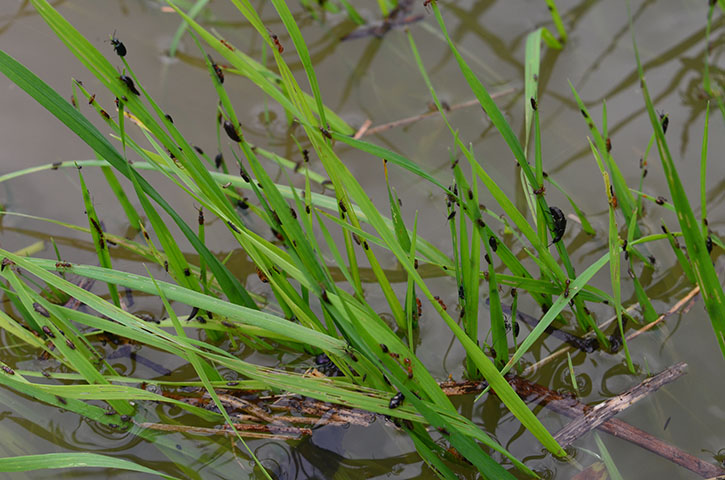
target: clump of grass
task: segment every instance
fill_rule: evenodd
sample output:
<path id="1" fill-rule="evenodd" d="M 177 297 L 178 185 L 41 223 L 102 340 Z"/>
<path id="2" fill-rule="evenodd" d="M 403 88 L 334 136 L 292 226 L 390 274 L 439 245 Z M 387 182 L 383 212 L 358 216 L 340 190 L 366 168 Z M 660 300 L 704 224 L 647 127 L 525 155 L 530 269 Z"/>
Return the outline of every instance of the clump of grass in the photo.
<path id="1" fill-rule="evenodd" d="M 243 445 L 247 446 L 216 391 L 225 384 L 220 368 L 235 372 L 249 390 L 287 392 L 390 416 L 409 434 L 423 460 L 443 478 L 454 478 L 448 446 L 488 478 L 513 478 L 512 474 L 492 458 L 492 452 L 528 476 L 535 473 L 456 409 L 415 352 L 421 306 L 437 314 L 466 352 L 466 376 L 485 380 L 515 417 L 555 456 L 566 454 L 504 377 L 569 307 L 582 331 L 592 331 L 603 349 L 611 347 L 585 303 L 610 303 L 616 314 L 621 338 L 625 338 L 621 294 L 621 254 L 646 258 L 636 247 L 651 241 L 682 235 L 723 352 L 723 294 L 706 251 L 706 224 L 695 219 L 668 152 L 662 125 L 650 102 L 640 65 L 644 96 L 682 231 L 643 238 L 637 224 L 642 196 L 634 197 L 608 148 L 606 109 L 599 129 L 572 85 L 572 92 L 592 135 L 591 150 L 601 172 L 608 206 L 608 252 L 577 273 L 566 248 L 561 210 L 547 201 L 545 183 L 563 190 L 544 170 L 540 122 L 538 78 L 541 43 L 560 49 L 567 36 L 553 1 L 547 0 L 560 40 L 545 28 L 536 29 L 527 39 L 525 82 L 525 140 L 523 144 L 449 36 L 437 2 L 427 2 L 464 77 L 519 166 L 532 220 L 528 219 L 484 167 L 485 163 L 449 121 L 409 31 L 410 51 L 452 137 L 452 185 L 447 187 L 404 155 L 352 137 L 353 129 L 324 104 L 306 43 L 295 19 L 284 0 L 271 0 L 302 65 L 311 92 L 307 94 L 292 74 L 281 44 L 247 0 L 233 2 L 271 52 L 276 69 L 267 68 L 197 22 L 195 16 L 207 3 L 201 0 L 187 13 L 171 2 L 198 47 L 219 100 L 217 131 L 232 143 L 223 156 L 241 172 L 232 176 L 223 160 L 217 165 L 192 146 L 135 76 L 130 55 L 121 57 L 122 74 L 45 0 L 31 0 L 43 19 L 101 84 L 119 99 L 117 121 L 98 104 L 93 106 L 120 142 L 120 151 L 76 109 L 20 63 L 0 51 L 0 70 L 67 126 L 93 150 L 96 160 L 42 167 L 100 166 L 111 190 L 122 205 L 131 225 L 142 231 L 144 244 L 105 233 L 83 176 L 78 172 L 89 227 L 65 226 L 91 234 L 100 267 L 58 259 L 28 258 L 2 249 L 4 289 L 33 335 L 2 311 L 0 325 L 23 342 L 46 352 L 69 370 L 68 384 L 34 382 L 37 372 L 19 370 L 0 376 L 1 383 L 32 398 L 132 433 L 163 447 L 167 441 L 137 426 L 152 415 L 132 402 L 149 400 L 176 404 L 207 423 L 226 423 Z M 299 124 L 325 171 L 325 175 L 249 143 L 213 58 L 223 58 L 233 72 L 247 77 Z M 104 331 L 187 361 L 220 412 L 215 413 L 132 386 L 138 379 L 123 379 L 103 359 L 93 338 Z M 418 224 L 406 225 L 386 169 L 405 168 L 446 198 L 454 257 L 449 258 L 418 234 Z M 205 218 L 218 217 L 272 290 L 274 311 L 265 308 L 205 245 Z M 325 353 L 342 374 L 337 378 L 319 378 L 250 363 L 217 346 L 224 337 L 259 350 L 279 348 L 302 354 Z M 374 204 L 334 149 L 338 141 L 380 160 L 388 188 L 390 217 Z M 515 320 L 519 294 L 527 294 L 546 311 L 534 329 L 511 349 L 501 296 L 503 285 L 516 289 L 512 311 Z M 429 288 L 418 264 L 428 263 L 457 280 L 462 327 Z M 170 316 L 155 326 L 121 309 L 118 286 L 155 296 Z M 159 172 L 199 205 L 197 226 L 193 229 L 144 176 L 147 171 Z M 114 269 L 108 247 L 110 240 L 167 270 L 173 282 Z M 398 329 L 391 328 L 365 299 L 360 269 L 367 263 Z M 33 288 L 33 282 L 65 293 L 88 305 L 95 313 L 89 314 L 49 302 Z M 405 273 L 405 297 L 400 298 L 379 259 L 381 252 L 392 253 Z M 107 283 L 110 302 L 67 281 L 66 272 Z M 304 189 L 273 180 L 264 169 L 268 159 L 282 166 L 288 174 L 304 174 Z M 44 458 L 38 466 L 74 466 L 85 460 L 99 467 L 108 459 L 71 454 Z M 484 190 L 494 198 L 516 247 L 502 239 L 495 214 L 478 204 Z M 275 239 L 261 235 L 237 210 L 238 201 L 269 228 Z M 612 294 L 587 285 L 608 264 Z M 177 243 L 178 230 L 199 255 L 199 265 L 191 265 Z M 645 320 L 655 314 L 645 290 L 634 278 Z M 25 468 L 38 456 L 0 460 L 0 469 Z M 135 209 L 115 175 L 129 180 L 142 208 Z M 112 422 L 94 402 L 102 399 L 127 421 Z M 481 289 L 488 294 L 490 321 L 480 322 Z M 572 198 L 566 195 L 586 231 L 595 232 Z M 313 184 L 332 184 L 332 196 L 313 193 Z M 185 324 L 176 312 L 183 305 L 194 313 Z M 627 226 L 627 243 L 619 237 L 618 214 Z M 0 177 L 1 182 L 41 169 L 37 167 Z M 186 334 L 188 327 L 204 330 L 203 341 Z M 333 267 L 346 279 L 349 290 L 334 280 Z M 394 3 L 380 0 L 379 9 L 386 16 Z M 357 14 L 350 1 L 341 3 L 353 20 Z M 635 371 L 626 341 L 623 348 L 630 370 Z M 74 94 L 90 97 L 80 84 L 74 84 Z M 491 345 L 479 343 L 487 326 Z M 126 153 L 133 152 L 142 161 L 129 163 Z M 264 475 L 268 475 L 251 450 L 247 449 Z M 343 244 L 337 244 L 332 233 L 342 234 Z M 702 165 L 706 167 L 706 126 Z M 187 462 L 167 453 L 174 463 Z"/>

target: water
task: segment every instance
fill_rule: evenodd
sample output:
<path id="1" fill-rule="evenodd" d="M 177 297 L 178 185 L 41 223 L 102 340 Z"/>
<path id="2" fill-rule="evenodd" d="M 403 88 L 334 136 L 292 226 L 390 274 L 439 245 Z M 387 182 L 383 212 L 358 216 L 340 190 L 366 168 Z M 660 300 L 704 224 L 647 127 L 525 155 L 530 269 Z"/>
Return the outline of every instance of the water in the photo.
<path id="1" fill-rule="evenodd" d="M 571 222 L 564 239 L 579 272 L 606 252 L 607 207 L 602 182 L 586 141 L 587 131 L 567 83 L 572 81 L 598 124 L 605 100 L 614 156 L 630 185 L 637 185 L 640 160 L 651 134 L 638 84 L 625 3 L 559 1 L 570 38 L 562 53 L 546 49 L 542 59 L 539 100 L 545 168 L 585 210 L 598 234 L 592 238 Z M 620 418 L 713 463 L 725 447 L 725 389 L 719 380 L 723 362 L 700 298 L 690 308 L 630 344 L 638 375 L 628 375 L 622 354 L 572 354 L 583 403 L 598 403 L 681 360 L 689 364 L 688 374 L 620 414 Z M 193 43 L 186 37 L 175 60 L 164 55 L 179 21 L 155 2 L 138 0 L 108 2 L 72 0 L 56 2 L 61 13 L 117 64 L 107 37 L 115 30 L 128 49 L 128 59 L 150 93 L 173 117 L 177 126 L 208 153 L 215 154 L 216 96 Z M 313 20 L 291 1 L 307 39 L 326 103 L 355 127 L 368 118 L 377 125 L 427 111 L 430 99 L 401 30 L 390 31 L 382 41 L 371 37 L 339 43 L 354 26 L 342 16 L 329 15 L 324 24 Z M 667 138 L 690 199 L 699 198 L 699 162 L 705 103 L 699 95 L 705 51 L 706 2 L 687 0 L 632 2 L 637 39 L 654 105 L 671 116 Z M 133 436 L 107 431 L 70 413 L 37 404 L 3 389 L 2 443 L 0 456 L 63 451 L 91 451 L 131 459 L 171 474 L 211 478 L 249 475 L 250 461 L 231 455 L 228 440 L 171 435 L 171 444 L 193 455 L 192 472 L 179 472 L 173 452 L 160 450 Z M 310 438 L 295 442 L 249 441 L 254 451 L 279 478 L 435 478 L 419 459 L 410 440 L 380 418 L 370 427 L 322 427 Z M 515 92 L 497 100 L 516 132 L 523 132 L 523 62 L 526 35 L 541 24 L 552 29 L 544 1 L 440 1 L 449 32 L 476 73 L 492 92 L 514 87 Z M 93 157 L 86 146 L 5 77 L 0 78 L 0 143 L 3 149 L 0 174 L 34 165 Z M 109 112 L 113 102 L 24 1 L 0 3 L 0 46 L 65 95 L 71 94 L 71 77 L 80 78 Z M 86 222 L 77 176 L 72 170 L 34 174 L 0 185 L 0 199 L 9 209 L 81 225 Z M 579 469 L 546 454 L 494 397 L 474 404 L 471 398 L 456 400 L 461 409 L 509 450 L 547 478 L 571 478 Z M 282 110 L 267 104 L 251 82 L 228 75 L 225 83 L 249 140 L 297 160 Z M 452 181 L 449 163 L 450 134 L 440 120 L 433 118 L 376 135 L 368 139 L 404 154 L 445 183 Z M 512 156 L 480 110 L 474 107 L 451 113 L 451 120 L 490 174 L 525 209 Z M 439 192 L 399 169 L 391 168 L 391 181 L 403 201 L 403 213 L 408 223 L 420 212 L 419 234 L 451 254 L 444 201 Z M 429 73 L 441 97 L 451 106 L 474 98 L 429 14 L 423 21 L 410 27 Z M 66 258 L 94 264 L 93 248 L 86 238 L 59 227 L 15 217 L 5 217 L 0 234 L 3 248 L 13 250 L 52 235 Z M 463 377 L 463 353 L 443 324 L 431 316 L 423 317 L 418 355 L 438 379 Z M 632 445 L 604 434 L 600 435 L 624 478 L 692 478 L 696 476 Z M 643 282 L 660 313 L 691 290 L 666 243 L 651 245 L 658 267 L 643 273 Z M 722 119 L 716 108 L 711 111 L 708 177 L 708 215 L 713 233 L 723 231 L 723 164 L 717 160 L 725 144 Z M 205 22 L 256 59 L 261 57 L 261 41 L 231 5 L 213 1 Z M 338 152 L 377 204 L 384 208 L 387 198 L 381 161 L 337 145 Z M 97 171 L 83 169 L 108 231 L 122 234 L 128 226 Z M 531 379 L 556 390 L 572 391 L 565 358 L 538 370 Z M 44 367 L 32 350 L 14 346 L 14 338 L 3 334 L 3 360 L 28 370 Z M 284 56 L 301 80 L 304 74 L 280 22 L 268 5 L 261 16 L 288 48 Z M 712 76 L 722 86 L 722 16 L 716 13 L 712 33 Z M 658 158 L 650 156 L 645 192 L 669 197 Z M 192 222 L 196 215 L 192 201 L 167 183 L 161 193 Z M 677 220 L 657 205 L 648 205 L 643 230 L 656 233 L 662 218 L 674 230 Z M 208 238 L 212 251 L 224 254 L 234 248 L 220 221 L 210 227 Z M 575 442 L 574 458 L 585 467 L 594 461 L 588 451 L 599 451 L 592 433 Z M 456 304 L 456 284 L 448 278 L 430 279 L 431 288 L 449 305 Z M 114 365 L 125 374 L 155 375 L 144 366 L 121 357 Z M 525 361 L 534 362 L 560 346 L 551 338 L 536 345 Z M 536 415 L 555 433 L 568 420 L 542 408 Z M 162 309 L 155 300 L 138 297 L 134 308 L 161 317 Z M 143 271 L 138 258 L 122 254 L 113 264 L 122 270 Z M 241 279 L 255 273 L 245 256 L 238 252 L 232 256 Z M 571 213 L 564 197 L 550 187 L 546 200 Z M 384 298 L 369 284 L 367 297 L 385 313 Z M 635 301 L 631 281 L 623 280 L 623 298 L 627 305 Z M 366 16 L 375 18 L 376 2 L 355 2 Z M 167 364 L 178 380 L 194 373 L 176 364 Z M 609 277 L 604 271 L 592 284 L 609 291 Z M 255 355 L 254 360 L 275 366 L 282 357 Z M 106 478 L 107 472 L 88 469 L 86 476 Z M 386 268 L 396 269 L 393 257 L 382 255 Z M 598 319 L 606 319 L 612 312 L 597 307 Z M 95 123 L 98 119 L 88 106 L 81 107 Z M 477 477 L 462 466 L 458 471 L 467 478 Z M 153 412 L 169 414 L 166 408 L 149 406 Z M 263 121 L 267 106 L 274 120 Z M 521 307 L 538 314 L 528 302 Z M 425 13 L 420 0 L 414 11 Z M 119 473 L 114 478 L 139 478 Z M 35 479 L 51 473 L 33 473 Z"/>

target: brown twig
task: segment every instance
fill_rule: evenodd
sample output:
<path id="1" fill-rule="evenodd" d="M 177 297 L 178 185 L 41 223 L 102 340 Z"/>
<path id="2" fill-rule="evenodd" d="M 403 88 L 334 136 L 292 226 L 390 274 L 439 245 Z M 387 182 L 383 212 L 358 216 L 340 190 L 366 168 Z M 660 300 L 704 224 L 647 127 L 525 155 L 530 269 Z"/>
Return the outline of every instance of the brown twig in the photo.
<path id="1" fill-rule="evenodd" d="M 647 378 L 637 385 L 617 396 L 609 399 L 599 404 L 561 429 L 554 437 L 561 446 L 565 448 L 573 443 L 576 439 L 595 428 L 614 416 L 663 386 L 677 379 L 685 373 L 686 363 L 680 362 L 668 368 L 655 376 Z"/>
<path id="2" fill-rule="evenodd" d="M 717 466 L 704 461 L 674 446 L 660 440 L 646 432 L 616 418 L 611 418 L 596 428 L 600 430 L 639 446 L 695 473 L 704 478 L 725 474 L 725 470 Z M 508 376 L 508 381 L 520 396 L 530 401 L 537 401 L 553 411 L 571 418 L 576 418 L 587 412 L 591 408 L 571 398 L 567 398 L 551 390 L 517 376 Z"/>

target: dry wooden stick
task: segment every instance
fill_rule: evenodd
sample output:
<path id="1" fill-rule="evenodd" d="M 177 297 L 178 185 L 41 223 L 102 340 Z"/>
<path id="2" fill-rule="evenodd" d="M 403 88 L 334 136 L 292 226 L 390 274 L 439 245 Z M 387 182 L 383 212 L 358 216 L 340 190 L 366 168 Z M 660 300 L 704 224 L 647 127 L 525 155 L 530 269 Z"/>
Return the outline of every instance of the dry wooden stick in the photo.
<path id="1" fill-rule="evenodd" d="M 725 470 L 715 465 L 709 463 L 686 452 L 657 438 L 642 430 L 616 418 L 612 418 L 596 427 L 600 430 L 639 446 L 695 473 L 704 478 L 708 478 L 725 474 Z M 506 378 L 518 394 L 529 401 L 537 401 L 553 411 L 571 418 L 575 418 L 587 412 L 591 408 L 571 397 L 565 397 L 547 388 L 519 377 L 511 375 Z"/>
<path id="2" fill-rule="evenodd" d="M 683 361 L 670 367 L 653 377 L 647 378 L 637 385 L 617 396 L 604 401 L 571 422 L 559 431 L 554 437 L 561 446 L 565 448 L 581 436 L 597 427 L 612 417 L 663 386 L 675 380 L 684 374 L 686 365 Z"/>

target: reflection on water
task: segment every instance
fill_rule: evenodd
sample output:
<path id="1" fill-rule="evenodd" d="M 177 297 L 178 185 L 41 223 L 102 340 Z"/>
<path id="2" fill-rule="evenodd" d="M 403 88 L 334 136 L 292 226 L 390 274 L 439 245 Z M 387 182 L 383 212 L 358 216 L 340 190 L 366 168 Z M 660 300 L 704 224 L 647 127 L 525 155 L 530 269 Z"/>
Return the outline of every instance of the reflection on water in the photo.
<path id="1" fill-rule="evenodd" d="M 569 88 L 570 79 L 597 120 L 605 100 L 614 155 L 630 185 L 636 185 L 651 132 L 642 101 L 624 5 L 584 0 L 557 2 L 571 39 L 562 52 L 544 50 L 540 78 L 540 109 L 545 169 L 577 200 L 599 234 L 592 238 L 573 224 L 564 238 L 579 272 L 606 251 L 607 204 L 600 192 L 601 181 L 586 140 L 587 132 Z M 572 356 L 579 401 L 597 404 L 681 359 L 690 365 L 688 375 L 620 415 L 622 419 L 706 459 L 721 462 L 725 439 L 725 391 L 719 381 L 722 361 L 700 300 L 688 312 L 670 317 L 664 326 L 641 336 L 630 345 L 637 375 L 627 373 L 622 353 L 578 353 Z M 709 47 L 705 40 L 706 2 L 645 2 L 633 2 L 631 14 L 655 106 L 670 116 L 668 140 L 689 194 L 696 197 L 699 187 L 699 160 L 706 102 L 702 88 L 704 57 L 710 51 L 710 70 L 715 82 L 723 87 L 723 22 L 716 12 Z M 160 2 L 129 0 L 110 3 L 91 0 L 65 0 L 53 4 L 111 59 L 108 35 L 115 30 L 130 52 L 127 57 L 151 94 L 172 114 L 176 125 L 212 157 L 216 154 L 216 97 L 201 58 L 187 37 L 176 61 L 168 61 L 166 50 L 179 21 L 162 11 Z M 368 118 L 376 125 L 425 112 L 430 99 L 412 58 L 403 30 L 392 29 L 383 38 L 367 37 L 340 43 L 339 39 L 356 28 L 346 17 L 327 14 L 324 22 L 314 19 L 290 1 L 303 28 L 326 102 L 356 127 Z M 130 434 L 112 432 L 51 407 L 32 405 L 9 391 L 0 391 L 4 408 L 0 415 L 3 444 L 0 455 L 89 450 L 134 459 L 169 473 L 196 478 L 231 478 L 254 469 L 240 445 L 232 449 L 230 441 L 196 436 L 169 435 L 172 447 L 154 447 Z M 321 427 L 309 438 L 289 443 L 253 440 L 248 443 L 276 479 L 381 478 L 435 478 L 419 458 L 410 440 L 381 418 L 370 428 Z M 453 39 L 487 87 L 513 86 L 518 93 L 498 100 L 515 130 L 523 130 L 522 95 L 525 37 L 539 25 L 552 26 L 543 1 L 438 1 Z M 1 144 L 4 148 L 1 174 L 35 164 L 90 158 L 91 152 L 3 77 Z M 83 78 L 108 110 L 112 101 L 54 38 L 26 1 L 0 3 L 0 41 L 3 49 L 26 64 L 60 92 L 70 93 L 70 77 Z M 18 211 L 82 225 L 85 221 L 76 177 L 59 171 L 41 173 L 11 181 L 0 188 L 0 202 Z M 569 478 L 578 471 L 575 464 L 550 458 L 495 397 L 488 396 L 475 405 L 472 398 L 456 399 L 457 407 L 544 478 Z M 286 124 L 284 111 L 268 102 L 250 82 L 227 73 L 226 87 L 239 112 L 249 140 L 297 162 L 301 132 Z M 445 183 L 451 182 L 448 151 L 453 141 L 440 120 L 432 117 L 404 128 L 387 130 L 368 139 L 404 154 Z M 451 120 L 491 175 L 507 192 L 519 192 L 517 171 L 503 143 L 478 107 L 451 112 Z M 422 22 L 409 24 L 435 86 L 448 103 L 457 104 L 473 98 L 430 14 Z M 391 169 L 391 181 L 404 201 L 403 213 L 407 223 L 420 211 L 419 234 L 451 254 L 443 197 L 404 172 Z M 93 264 L 95 251 L 86 236 L 70 234 L 67 229 L 9 217 L 0 224 L 2 246 L 11 250 L 52 234 L 64 257 Z M 448 330 L 431 316 L 423 317 L 418 355 L 439 378 L 462 376 L 462 352 Z M 655 270 L 635 266 L 658 311 L 664 311 L 690 288 L 667 245 L 650 246 L 657 260 Z M 720 115 L 711 110 L 707 198 L 710 227 L 717 235 L 722 233 L 725 165 L 717 161 L 725 140 Z M 213 1 L 201 20 L 258 60 L 262 57 L 261 41 L 230 5 Z M 633 449 L 631 444 L 601 436 L 625 479 L 645 469 L 651 478 L 691 478 L 657 457 Z M 379 162 L 338 145 L 342 157 L 375 202 L 388 201 Z M 84 169 L 109 232 L 125 234 L 124 214 L 102 187 L 100 174 Z M 566 358 L 536 371 L 532 380 L 556 390 L 574 393 Z M 650 153 L 644 191 L 667 197 L 664 179 L 656 154 Z M 642 229 L 657 233 L 661 219 L 676 226 L 675 217 L 656 205 L 647 205 Z M 218 221 L 208 229 L 209 248 L 225 257 L 233 244 Z M 172 185 L 165 185 L 160 192 L 193 222 L 196 214 L 193 204 Z M 456 300 L 456 282 L 428 271 L 430 284 L 451 306 Z M 143 259 L 116 247 L 114 264 L 120 269 L 143 272 Z M 7 364 L 37 368 L 36 351 L 11 347 Z M 231 255 L 232 270 L 241 280 L 254 275 L 254 267 L 241 251 Z M 591 435 L 578 440 L 573 455 L 584 466 L 593 460 L 586 451 L 598 451 Z M 271 7 L 261 0 L 262 17 L 286 45 L 291 45 Z M 560 340 L 537 342 L 526 362 L 544 357 L 560 346 Z M 567 421 L 545 410 L 536 412 L 553 432 Z M 139 296 L 134 308 L 161 317 L 158 304 Z M 177 380 L 194 375 L 187 366 L 165 365 Z M 282 355 L 253 354 L 254 361 L 274 365 L 282 361 Z M 284 56 L 297 75 L 304 75 L 290 47 Z M 186 454 L 198 459 L 192 470 L 179 472 L 174 460 L 190 463 Z M 365 15 L 375 19 L 376 1 L 359 2 Z M 402 283 L 406 279 L 389 256 L 390 277 Z M 625 280 L 622 298 L 635 302 L 633 286 Z M 607 274 L 595 277 L 593 285 L 609 291 Z M 566 200 L 554 191 L 546 193 L 553 204 L 566 206 Z M 605 306 L 592 310 L 601 322 L 612 314 Z M 535 316 L 539 313 L 523 300 L 519 307 Z M 137 368 L 136 362 L 118 360 L 129 372 Z M 457 472 L 467 479 L 476 476 L 462 465 Z M 382 298 L 372 284 L 367 287 L 371 299 Z M 420 2 L 415 2 L 414 13 L 426 14 Z M 14 345 L 14 339 L 3 334 L 3 345 Z M 487 325 L 486 308 L 482 307 L 481 325 Z M 155 416 L 169 413 L 152 407 Z M 311 168 L 322 171 L 315 158 Z"/>

